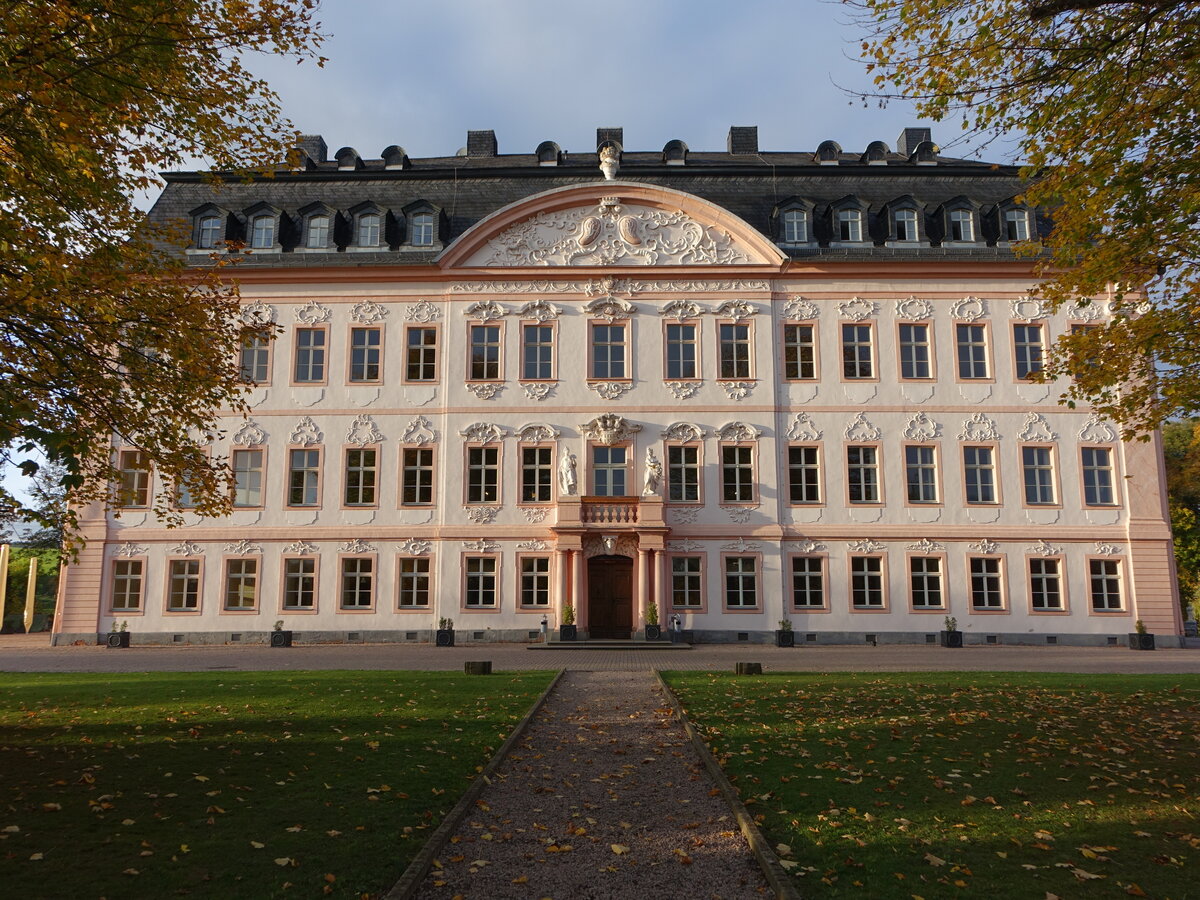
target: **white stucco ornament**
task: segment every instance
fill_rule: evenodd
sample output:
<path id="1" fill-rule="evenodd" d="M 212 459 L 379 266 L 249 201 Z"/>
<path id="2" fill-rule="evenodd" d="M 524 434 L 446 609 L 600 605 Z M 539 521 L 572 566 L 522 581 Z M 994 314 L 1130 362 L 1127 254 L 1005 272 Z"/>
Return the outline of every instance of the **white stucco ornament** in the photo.
<path id="1" fill-rule="evenodd" d="M 359 554 L 375 552 L 377 548 L 372 544 L 360 538 L 356 538 L 345 543 L 338 548 L 338 552 L 342 553 Z"/>
<path id="2" fill-rule="evenodd" d="M 242 307 L 241 312 L 241 318 L 244 324 L 253 327 L 264 327 L 276 322 L 276 311 L 274 307 L 264 303 L 260 300 L 256 300 Z"/>
<path id="3" fill-rule="evenodd" d="M 865 538 L 849 543 L 848 548 L 850 552 L 857 553 L 876 553 L 884 551 L 886 546 L 872 539 Z"/>
<path id="4" fill-rule="evenodd" d="M 1024 425 L 1018 436 L 1019 440 L 1026 442 L 1052 442 L 1057 440 L 1057 435 L 1050 427 L 1044 416 L 1038 413 L 1027 413 Z"/>
<path id="5" fill-rule="evenodd" d="M 314 300 L 309 300 L 307 304 L 295 310 L 295 317 L 298 322 L 305 325 L 314 325 L 329 322 L 332 314 L 330 309 Z"/>
<path id="6" fill-rule="evenodd" d="M 642 425 L 629 422 L 618 414 L 608 413 L 597 417 L 579 426 L 581 435 L 585 438 L 607 446 L 612 446 L 631 437 L 642 430 Z"/>
<path id="7" fill-rule="evenodd" d="M 620 164 L 620 153 L 614 146 L 609 145 L 602 148 L 599 153 L 599 167 L 606 181 L 610 181 L 615 180 L 616 175 L 619 170 Z"/>
<path id="8" fill-rule="evenodd" d="M 788 301 L 783 308 L 783 317 L 791 320 L 814 320 L 820 317 L 820 308 L 817 304 L 803 297 L 798 296 Z"/>
<path id="9" fill-rule="evenodd" d="M 951 308 L 952 318 L 970 323 L 977 321 L 987 315 L 987 301 L 976 297 L 967 297 L 954 302 Z"/>
<path id="10" fill-rule="evenodd" d="M 914 552 L 927 554 L 945 552 L 945 545 L 925 537 L 915 543 L 908 545 L 906 549 Z"/>
<path id="11" fill-rule="evenodd" d="M 387 309 L 372 300 L 364 300 L 354 304 L 351 310 L 351 318 L 354 322 L 365 325 L 369 325 L 383 320 L 388 314 Z"/>
<path id="12" fill-rule="evenodd" d="M 864 413 L 860 412 L 848 424 L 844 433 L 845 439 L 853 441 L 878 441 L 881 436 L 881 430 L 867 420 Z"/>
<path id="13" fill-rule="evenodd" d="M 751 394 L 755 386 L 755 382 L 720 381 L 719 384 L 725 391 L 729 399 L 734 400 L 742 400 Z"/>
<path id="14" fill-rule="evenodd" d="M 422 323 L 427 323 L 440 318 L 442 314 L 440 308 L 426 300 L 421 300 L 415 304 L 412 304 L 407 307 L 406 314 L 406 320 Z"/>
<path id="15" fill-rule="evenodd" d="M 466 387 L 477 399 L 488 400 L 495 398 L 503 389 L 504 385 L 493 382 L 467 382 Z"/>
<path id="16" fill-rule="evenodd" d="M 147 551 L 147 547 L 130 542 L 125 542 L 117 547 L 114 552 L 116 556 L 133 557 L 145 554 Z"/>
<path id="17" fill-rule="evenodd" d="M 543 423 L 529 423 L 518 428 L 514 433 L 520 442 L 538 444 L 557 440 L 560 435 L 560 431 L 549 424 Z"/>
<path id="18" fill-rule="evenodd" d="M 1109 443 L 1116 440 L 1116 431 L 1098 415 L 1092 414 L 1081 428 L 1079 432 L 1079 440 L 1091 443 Z"/>
<path id="19" fill-rule="evenodd" d="M 232 438 L 232 444 L 236 446 L 255 446 L 264 444 L 267 439 L 267 434 L 263 428 L 252 420 L 248 420 L 235 432 Z"/>
<path id="20" fill-rule="evenodd" d="M 732 421 L 721 427 L 716 433 L 717 439 L 723 442 L 738 443 L 755 441 L 761 436 L 762 432 L 753 426 L 739 421 Z"/>
<path id="21" fill-rule="evenodd" d="M 323 440 L 323 434 L 311 417 L 305 416 L 300 419 L 290 435 L 290 443 L 303 446 L 309 446 L 320 444 Z"/>
<path id="22" fill-rule="evenodd" d="M 173 555 L 189 557 L 199 555 L 205 552 L 203 548 L 196 544 L 190 541 L 184 541 L 170 549 L 170 553 Z"/>
<path id="23" fill-rule="evenodd" d="M 252 542 L 246 539 L 243 539 L 236 542 L 226 544 L 224 549 L 225 553 L 236 556 L 245 556 L 253 554 L 261 554 L 263 551 L 261 545 Z"/>
<path id="24" fill-rule="evenodd" d="M 284 549 L 284 553 L 288 555 L 312 555 L 316 554 L 318 550 L 317 546 L 307 541 L 302 540 L 298 540 L 288 545 Z"/>
<path id="25" fill-rule="evenodd" d="M 632 389 L 632 384 L 628 382 L 609 382 L 589 382 L 588 387 L 593 390 L 601 397 L 606 400 L 615 400 L 619 399 Z"/>
<path id="26" fill-rule="evenodd" d="M 397 549 L 402 553 L 414 556 L 420 556 L 429 554 L 432 549 L 432 542 L 428 540 L 411 538 L 397 545 Z"/>
<path id="27" fill-rule="evenodd" d="M 799 412 L 795 417 L 786 434 L 788 439 L 794 441 L 819 441 L 823 432 L 817 428 L 809 413 Z"/>
<path id="28" fill-rule="evenodd" d="M 967 545 L 970 552 L 988 555 L 993 555 L 997 552 L 998 546 L 996 543 L 989 539 L 984 538 L 977 542 Z"/>
<path id="29" fill-rule="evenodd" d="M 912 321 L 919 321 L 932 319 L 934 311 L 932 303 L 928 300 L 911 296 L 905 299 L 897 300 L 895 304 L 895 313 L 897 318 Z"/>
<path id="30" fill-rule="evenodd" d="M 493 423 L 475 422 L 458 432 L 466 441 L 473 443 L 487 444 L 501 441 L 507 436 L 507 430 L 498 425 Z"/>
<path id="31" fill-rule="evenodd" d="M 551 393 L 553 386 L 545 382 L 523 382 L 521 385 L 527 399 L 538 401 L 546 399 Z"/>
<path id="32" fill-rule="evenodd" d="M 824 551 L 827 549 L 826 545 L 814 541 L 806 537 L 805 539 L 795 542 L 794 547 L 795 551 L 802 554 L 811 554 Z"/>
<path id="33" fill-rule="evenodd" d="M 855 322 L 860 322 L 877 315 L 879 303 L 856 297 L 848 301 L 839 302 L 838 307 L 842 318 Z"/>
<path id="34" fill-rule="evenodd" d="M 695 318 L 701 315 L 702 311 L 701 306 L 692 300 L 676 299 L 665 304 L 659 308 L 659 315 L 665 318 L 674 318 L 680 322 L 690 318 Z"/>
<path id="35" fill-rule="evenodd" d="M 418 416 L 409 423 L 402 436 L 403 443 L 421 446 L 437 441 L 437 433 L 434 429 L 430 420 L 423 416 Z"/>
<path id="36" fill-rule="evenodd" d="M 1062 552 L 1061 548 L 1050 545 L 1045 539 L 1041 539 L 1034 545 L 1029 548 L 1029 553 L 1047 557 L 1059 556 Z"/>
<path id="37" fill-rule="evenodd" d="M 680 400 L 690 399 L 696 395 L 699 391 L 701 386 L 701 382 L 695 381 L 671 381 L 665 383 L 666 387 L 670 390 L 674 398 Z"/>
<path id="38" fill-rule="evenodd" d="M 1026 297 L 1012 300 L 1010 304 L 1011 318 L 1031 322 L 1047 318 L 1049 310 L 1040 299 L 1032 297 Z"/>
<path id="39" fill-rule="evenodd" d="M 996 441 L 1001 439 L 996 427 L 996 423 L 984 413 L 980 412 L 975 414 L 963 422 L 962 428 L 958 435 L 958 439 L 964 441 Z"/>
<path id="40" fill-rule="evenodd" d="M 507 309 L 497 302 L 492 300 L 481 300 L 470 304 L 464 308 L 463 313 L 465 317 L 479 320 L 485 322 L 505 317 L 508 313 Z"/>
<path id="41" fill-rule="evenodd" d="M 468 520 L 475 524 L 490 524 L 494 522 L 499 512 L 499 507 L 487 507 L 477 506 L 475 507 L 467 507 L 466 512 Z"/>
<path id="42" fill-rule="evenodd" d="M 920 442 L 926 442 L 934 440 L 939 437 L 941 430 L 941 425 L 935 422 L 925 412 L 917 412 L 911 417 L 904 430 L 904 436 L 909 440 Z"/>
<path id="43" fill-rule="evenodd" d="M 692 423 L 680 422 L 671 425 L 662 431 L 660 436 L 665 440 L 683 443 L 696 442 L 703 440 L 705 433 L 704 429 L 698 425 Z"/>
<path id="44" fill-rule="evenodd" d="M 745 300 L 736 299 L 723 302 L 713 311 L 713 315 L 722 318 L 730 319 L 736 323 L 757 315 L 757 309 Z"/>
<path id="45" fill-rule="evenodd" d="M 559 317 L 561 310 L 557 305 L 540 298 L 524 305 L 519 312 L 522 319 L 533 319 L 539 322 L 551 321 Z"/>

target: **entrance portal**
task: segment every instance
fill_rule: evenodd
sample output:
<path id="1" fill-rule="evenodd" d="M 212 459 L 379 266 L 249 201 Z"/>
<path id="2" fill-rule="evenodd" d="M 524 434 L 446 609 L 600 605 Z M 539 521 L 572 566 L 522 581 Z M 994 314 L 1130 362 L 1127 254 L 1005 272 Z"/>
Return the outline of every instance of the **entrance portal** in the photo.
<path id="1" fill-rule="evenodd" d="M 633 560 L 623 556 L 596 556 L 588 560 L 588 607 L 587 620 L 589 637 L 600 639 L 631 639 L 633 626 Z"/>

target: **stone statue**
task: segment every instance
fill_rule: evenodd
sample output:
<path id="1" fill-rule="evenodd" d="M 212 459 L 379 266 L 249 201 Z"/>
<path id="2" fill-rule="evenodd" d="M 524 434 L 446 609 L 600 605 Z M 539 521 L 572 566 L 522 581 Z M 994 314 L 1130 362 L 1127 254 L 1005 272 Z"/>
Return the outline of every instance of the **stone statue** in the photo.
<path id="1" fill-rule="evenodd" d="M 619 153 L 614 146 L 609 145 L 602 148 L 599 154 L 600 160 L 600 168 L 604 176 L 605 180 L 614 180 L 620 164 L 620 157 Z"/>
<path id="2" fill-rule="evenodd" d="M 577 478 L 576 457 L 569 450 L 561 457 L 559 468 L 559 483 L 561 493 L 565 495 L 575 495 L 577 491 Z"/>
<path id="3" fill-rule="evenodd" d="M 643 496 L 658 494 L 662 475 L 662 465 L 655 455 L 652 448 L 647 448 L 644 470 L 644 481 Z"/>

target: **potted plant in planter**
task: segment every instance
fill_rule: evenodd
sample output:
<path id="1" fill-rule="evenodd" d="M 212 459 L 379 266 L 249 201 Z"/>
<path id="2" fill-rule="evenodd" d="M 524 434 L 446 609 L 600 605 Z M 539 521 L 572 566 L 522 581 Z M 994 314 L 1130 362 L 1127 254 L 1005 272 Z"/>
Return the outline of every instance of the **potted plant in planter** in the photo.
<path id="1" fill-rule="evenodd" d="M 657 641 L 662 639 L 662 629 L 659 623 L 657 604 L 653 601 L 648 604 L 646 612 L 645 639 L 648 641 Z"/>
<path id="2" fill-rule="evenodd" d="M 569 603 L 564 605 L 562 612 L 562 616 L 559 631 L 559 639 L 562 641 L 577 641 L 577 626 L 575 623 L 575 614 L 573 606 Z"/>
<path id="3" fill-rule="evenodd" d="M 1135 632 L 1128 634 L 1129 648 L 1136 650 L 1155 650 L 1155 635 L 1148 632 L 1142 620 L 1138 619 L 1135 623 Z"/>
<path id="4" fill-rule="evenodd" d="M 283 630 L 283 620 L 277 620 L 270 635 L 269 644 L 272 647 L 291 647 L 293 640 L 293 632 L 290 630 Z"/>
<path id="5" fill-rule="evenodd" d="M 435 645 L 441 647 L 453 647 L 455 642 L 453 620 L 449 618 L 443 617 L 439 621 L 439 626 L 436 632 L 435 641 Z"/>
<path id="6" fill-rule="evenodd" d="M 130 634 L 127 630 L 127 621 L 123 621 L 119 624 L 114 620 L 111 628 L 107 635 L 106 644 L 108 648 L 130 648 Z"/>
<path id="7" fill-rule="evenodd" d="M 957 629 L 957 621 L 955 617 L 951 616 L 946 616 L 944 620 L 944 629 L 940 634 L 940 643 L 942 647 L 955 648 L 961 648 L 963 645 L 963 633 Z"/>
<path id="8" fill-rule="evenodd" d="M 790 619 L 784 618 L 779 621 L 779 627 L 775 633 L 777 647 L 795 647 L 795 641 L 793 627 Z"/>

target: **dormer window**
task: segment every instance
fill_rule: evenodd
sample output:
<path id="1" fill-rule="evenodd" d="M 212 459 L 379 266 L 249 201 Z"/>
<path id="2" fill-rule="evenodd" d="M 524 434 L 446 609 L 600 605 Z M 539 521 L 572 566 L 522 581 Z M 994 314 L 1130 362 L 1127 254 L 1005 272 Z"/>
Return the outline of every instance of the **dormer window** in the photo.
<path id="1" fill-rule="evenodd" d="M 808 241 L 808 221 L 807 214 L 804 210 L 792 209 L 784 212 L 782 217 L 783 233 L 783 242 L 788 243 L 804 243 Z"/>
<path id="2" fill-rule="evenodd" d="M 843 209 L 836 212 L 836 240 L 846 242 L 860 242 L 862 238 L 862 226 L 861 211 L 854 209 Z"/>
<path id="3" fill-rule="evenodd" d="M 949 230 L 949 240 L 953 242 L 971 242 L 975 241 L 974 228 L 974 216 L 970 210 L 959 209 L 950 211 L 948 218 Z"/>
<path id="4" fill-rule="evenodd" d="M 894 232 L 894 241 L 913 242 L 919 240 L 918 219 L 916 210 L 910 209 L 899 209 L 894 212 L 893 218 Z"/>
<path id="5" fill-rule="evenodd" d="M 410 243 L 414 246 L 432 246 L 434 242 L 434 218 L 432 213 L 418 213 L 412 217 L 410 232 Z"/>
<path id="6" fill-rule="evenodd" d="M 1010 209 L 1005 211 L 1003 221 L 1004 239 L 1011 242 L 1029 240 L 1030 233 L 1028 212 L 1023 209 Z"/>
<path id="7" fill-rule="evenodd" d="M 329 237 L 330 219 L 328 215 L 315 215 L 308 218 L 305 246 L 309 249 L 324 249 L 328 247 Z"/>
<path id="8" fill-rule="evenodd" d="M 221 217 L 214 215 L 206 215 L 199 219 L 197 234 L 197 247 L 201 249 L 214 249 L 220 241 L 224 239 Z"/>
<path id="9" fill-rule="evenodd" d="M 356 244 L 361 247 L 377 247 L 380 242 L 380 235 L 381 217 L 375 213 L 369 213 L 358 216 L 357 227 Z"/>
<path id="10" fill-rule="evenodd" d="M 271 249 L 275 242 L 275 216 L 259 214 L 251 220 L 251 249 Z"/>

